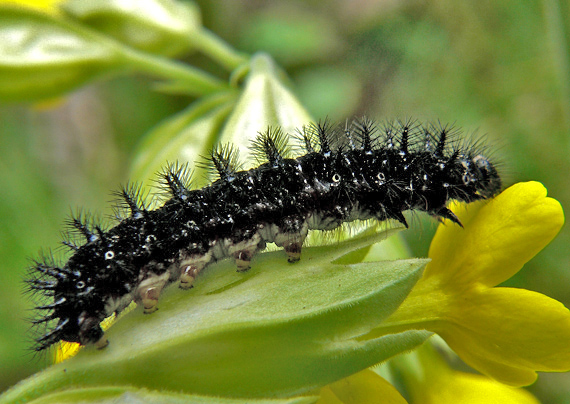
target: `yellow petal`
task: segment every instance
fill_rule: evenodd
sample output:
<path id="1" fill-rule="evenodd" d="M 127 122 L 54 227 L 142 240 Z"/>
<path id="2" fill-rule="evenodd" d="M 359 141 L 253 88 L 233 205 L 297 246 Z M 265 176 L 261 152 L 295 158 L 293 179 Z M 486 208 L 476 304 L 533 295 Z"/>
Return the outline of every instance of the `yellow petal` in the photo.
<path id="1" fill-rule="evenodd" d="M 464 361 L 479 371 L 505 383 L 518 386 L 531 384 L 536 378 L 536 371 L 570 371 L 570 311 L 559 302 L 541 294 L 523 289 L 503 288 L 482 288 L 456 298 L 455 306 L 449 305 L 450 311 L 442 316 L 444 320 L 437 322 L 432 331 L 436 331 Z"/>
<path id="2" fill-rule="evenodd" d="M 427 342 L 411 353 L 394 358 L 390 361 L 391 365 L 402 378 L 403 384 L 410 395 L 412 403 L 425 404 L 485 404 L 489 403 L 498 404 L 538 404 L 536 398 L 526 391 L 505 385 L 481 375 L 464 373 L 451 368 L 431 343 Z"/>
<path id="3" fill-rule="evenodd" d="M 79 351 L 81 347 L 80 343 L 75 343 L 63 341 L 60 341 L 55 347 L 53 359 L 53 363 L 59 363 L 70 357 L 75 356 Z"/>
<path id="4" fill-rule="evenodd" d="M 444 283 L 449 282 L 458 288 L 467 287 L 476 282 L 489 286 L 494 286 L 509 278 L 549 243 L 559 231 L 564 222 L 564 215 L 559 202 L 554 199 L 546 197 L 547 192 L 543 185 L 537 182 L 528 182 L 515 184 L 487 203 L 470 204 L 467 211 L 463 206 L 455 210 L 464 225 L 463 229 L 448 222 L 440 226 L 431 244 L 429 255 L 432 260 L 424 272 L 424 277 L 438 276 Z"/>
<path id="5" fill-rule="evenodd" d="M 509 387 L 480 375 L 470 374 L 459 372 L 453 372 L 438 382 L 426 384 L 426 389 L 421 396 L 417 398 L 414 402 L 425 404 L 455 404 L 459 403 L 464 404 L 493 404 L 497 403 L 504 404 L 541 404 L 538 400 L 526 390 Z"/>
<path id="6" fill-rule="evenodd" d="M 320 390 L 319 399 L 316 403 L 317 404 L 343 404 L 343 403 L 332 391 L 328 385 Z"/>
<path id="7" fill-rule="evenodd" d="M 5 4 L 21 5 L 22 6 L 35 8 L 50 12 L 56 11 L 57 7 L 57 4 L 62 2 L 64 0 L 0 0 L 0 5 Z"/>
<path id="8" fill-rule="evenodd" d="M 321 390 L 321 397 L 317 404 L 375 404 L 379 403 L 388 404 L 407 404 L 407 402 L 393 386 L 380 376 L 371 370 L 366 369 L 351 376 L 331 384 Z"/>

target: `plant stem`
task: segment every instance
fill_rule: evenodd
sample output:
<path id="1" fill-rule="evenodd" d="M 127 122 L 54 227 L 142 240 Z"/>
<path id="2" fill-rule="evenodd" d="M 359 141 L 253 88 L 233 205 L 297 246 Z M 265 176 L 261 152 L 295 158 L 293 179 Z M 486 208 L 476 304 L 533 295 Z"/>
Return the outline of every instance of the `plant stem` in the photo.
<path id="1" fill-rule="evenodd" d="M 225 68 L 230 71 L 235 69 L 249 60 L 249 56 L 247 54 L 239 52 L 234 49 L 227 43 L 210 31 L 204 28 L 203 28 L 193 34 L 192 43 L 198 50 L 220 64 Z"/>
<path id="2" fill-rule="evenodd" d="M 151 74 L 168 80 L 175 83 L 179 87 L 183 87 L 186 93 L 199 96 L 213 93 L 219 91 L 228 89 L 228 85 L 218 78 L 196 68 L 177 61 L 127 48 L 125 47 L 122 52 L 128 65 L 135 70 Z"/>

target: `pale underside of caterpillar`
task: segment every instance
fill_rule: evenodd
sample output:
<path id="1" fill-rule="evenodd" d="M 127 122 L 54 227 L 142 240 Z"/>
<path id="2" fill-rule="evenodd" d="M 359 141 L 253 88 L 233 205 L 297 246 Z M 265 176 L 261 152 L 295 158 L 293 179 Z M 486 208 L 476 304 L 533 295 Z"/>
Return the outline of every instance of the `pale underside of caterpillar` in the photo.
<path id="1" fill-rule="evenodd" d="M 133 301 L 143 305 L 146 314 L 156 310 L 160 293 L 167 284 L 177 281 L 182 289 L 189 289 L 196 277 L 208 264 L 227 257 L 235 259 L 238 272 L 247 270 L 255 253 L 271 243 L 284 248 L 290 263 L 299 260 L 303 243 L 309 230 L 331 230 L 347 222 L 371 219 L 381 221 L 393 219 L 407 225 L 403 211 L 417 210 L 461 224 L 445 204 L 451 200 L 470 202 L 491 197 L 501 189 L 501 182 L 495 167 L 484 154 L 482 147 L 458 139 L 456 131 L 444 125 L 421 125 L 413 121 L 388 122 L 380 126 L 365 118 L 337 127 L 326 121 L 304 127 L 295 136 L 302 144 L 305 154 L 289 159 L 288 137 L 278 129 L 270 129 L 255 140 L 251 149 L 266 162 L 257 167 L 240 171 L 235 150 L 229 145 L 214 147 L 209 157 L 210 167 L 217 173 L 218 179 L 202 189 L 190 189 L 186 167 L 170 166 L 161 175 L 162 183 L 169 196 L 162 206 L 153 210 L 146 208 L 137 186 L 126 187 L 119 193 L 129 213 L 110 229 L 103 230 L 81 215 L 70 220 L 70 226 L 87 240 L 81 245 L 76 245 L 70 237 L 65 243 L 73 253 L 63 266 L 48 258 L 37 260 L 29 271 L 28 288 L 51 301 L 35 308 L 42 314 L 32 323 L 44 326 L 33 347 L 37 351 L 44 350 L 60 340 L 103 347 L 108 343 L 99 324 L 102 320 L 123 310 Z"/>

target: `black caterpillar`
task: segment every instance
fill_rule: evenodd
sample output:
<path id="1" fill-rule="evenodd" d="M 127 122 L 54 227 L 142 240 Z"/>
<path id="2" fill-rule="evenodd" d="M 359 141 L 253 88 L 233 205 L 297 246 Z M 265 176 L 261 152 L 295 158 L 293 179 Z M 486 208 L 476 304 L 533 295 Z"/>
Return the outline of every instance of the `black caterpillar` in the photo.
<path id="1" fill-rule="evenodd" d="M 302 245 L 309 229 L 331 230 L 346 222 L 371 219 L 382 221 L 393 218 L 407 226 L 403 211 L 414 209 L 461 224 L 445 204 L 450 200 L 470 202 L 491 197 L 501 189 L 501 181 L 495 167 L 483 154 L 480 146 L 454 140 L 456 133 L 448 126 L 418 124 L 412 121 L 389 122 L 379 127 L 369 120 L 363 119 L 336 128 L 327 121 L 305 127 L 296 134 L 306 153 L 296 158 L 288 158 L 287 136 L 278 129 L 270 129 L 255 140 L 252 149 L 265 163 L 246 171 L 238 171 L 237 152 L 230 146 L 218 146 L 209 155 L 209 165 L 220 178 L 203 188 L 191 190 L 186 168 L 173 164 L 160 175 L 162 183 L 170 198 L 160 207 L 152 211 L 144 205 L 139 187 L 127 186 L 119 194 L 129 213 L 113 227 L 105 231 L 81 214 L 70 220 L 71 228 L 85 237 L 86 243 L 77 246 L 71 236 L 64 242 L 73 252 L 66 264 L 58 265 L 50 257 L 35 261 L 27 283 L 30 290 L 49 297 L 51 303 L 35 307 L 43 315 L 32 323 L 44 326 L 33 347 L 38 352 L 61 340 L 103 347 L 108 343 L 99 324 L 103 319 L 121 311 L 134 300 L 143 305 L 146 313 L 156 310 L 160 292 L 165 285 L 178 280 L 181 288 L 188 289 L 199 272 L 210 263 L 226 257 L 235 258 L 238 271 L 246 271 L 254 254 L 270 242 L 283 247 L 290 263 L 300 259 Z"/>

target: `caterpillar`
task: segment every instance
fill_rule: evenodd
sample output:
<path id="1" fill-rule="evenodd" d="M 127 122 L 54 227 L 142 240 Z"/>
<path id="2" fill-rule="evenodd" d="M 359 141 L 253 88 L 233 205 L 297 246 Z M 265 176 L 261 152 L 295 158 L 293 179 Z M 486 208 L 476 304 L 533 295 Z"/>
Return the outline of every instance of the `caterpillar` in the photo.
<path id="1" fill-rule="evenodd" d="M 327 120 L 305 126 L 294 134 L 304 153 L 297 157 L 290 157 L 289 136 L 277 128 L 270 128 L 253 141 L 251 149 L 261 164 L 254 168 L 241 171 L 236 149 L 230 145 L 215 146 L 209 155 L 207 165 L 217 177 L 209 186 L 192 190 L 187 166 L 172 164 L 159 175 L 162 191 L 168 194 L 161 207 L 151 209 L 145 205 L 140 186 L 131 185 L 121 189 L 119 208 L 128 210 L 112 228 L 104 229 L 85 215 L 79 214 L 69 220 L 71 232 L 79 233 L 84 241 L 68 235 L 63 242 L 72 252 L 66 263 L 58 263 L 49 255 L 34 261 L 26 281 L 29 290 L 50 301 L 35 308 L 39 315 L 31 323 L 43 329 L 35 339 L 34 351 L 43 351 L 59 341 L 77 342 L 82 345 L 93 344 L 101 348 L 108 343 L 100 326 L 102 320 L 125 309 L 133 301 L 143 305 L 145 314 L 155 312 L 161 291 L 168 284 L 178 282 L 181 289 L 189 289 L 200 272 L 211 263 L 224 258 L 234 258 L 238 272 L 249 269 L 253 256 L 270 242 L 282 247 L 291 263 L 300 260 L 303 242 L 309 230 L 331 230 L 347 222 L 370 219 L 380 221 L 393 219 L 408 227 L 403 211 L 416 210 L 462 225 L 446 205 L 451 200 L 469 202 L 490 198 L 501 189 L 501 181 L 495 165 L 491 163 L 480 145 L 460 140 L 452 127 L 439 124 L 420 124 L 411 120 L 386 122 L 379 126 L 370 119 L 362 118 L 343 125 L 333 125 Z"/>

